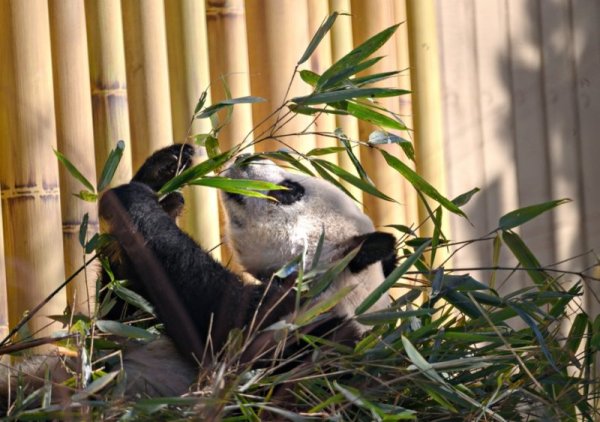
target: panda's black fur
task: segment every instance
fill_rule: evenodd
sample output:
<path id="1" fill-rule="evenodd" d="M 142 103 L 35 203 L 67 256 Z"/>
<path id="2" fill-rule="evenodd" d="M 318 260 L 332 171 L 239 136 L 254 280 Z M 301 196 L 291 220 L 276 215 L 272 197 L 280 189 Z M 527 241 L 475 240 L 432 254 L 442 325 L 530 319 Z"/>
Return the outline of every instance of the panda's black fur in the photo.
<path id="1" fill-rule="evenodd" d="M 250 326 L 254 335 L 240 360 L 259 362 L 274 358 L 268 352 L 275 342 L 272 331 L 261 330 L 293 314 L 296 306 L 295 275 L 280 279 L 272 275 L 287 259 L 285 255 L 276 259 L 261 256 L 260 251 L 252 250 L 261 262 L 258 266 L 247 260 L 248 269 L 260 282 L 249 283 L 222 265 L 177 226 L 176 219 L 185 204 L 178 191 L 160 199 L 156 191 L 180 170 L 191 165 L 194 148 L 188 145 L 173 145 L 156 152 L 143 164 L 130 183 L 111 189 L 102 196 L 99 207 L 102 226 L 114 239 L 104 250 L 115 278 L 129 280 L 129 287 L 151 302 L 165 327 L 168 338 L 124 352 L 124 362 L 130 392 L 154 395 L 170 395 L 184 393 L 194 379 L 200 361 L 205 362 L 206 356 L 218 356 L 232 329 L 242 329 L 247 337 Z M 339 259 L 355 249 L 359 250 L 348 266 L 345 284 L 356 275 L 367 274 L 377 264 L 375 280 L 368 281 L 376 284 L 383 280 L 383 268 L 388 272 L 395 263 L 395 238 L 389 234 L 372 231 L 371 221 L 352 204 L 351 218 L 360 218 L 361 228 L 355 232 L 330 234 L 336 239 L 328 252 L 328 260 Z M 355 295 L 354 302 L 303 328 L 305 332 L 348 343 L 356 341 L 364 330 L 359 324 L 350 320 L 354 311 L 349 309 L 368 294 L 366 290 Z M 221 199 L 229 209 L 229 235 L 235 237 L 235 233 L 252 229 L 253 221 L 243 208 L 251 200 L 227 194 Z M 315 189 L 309 180 L 286 173 L 277 174 L 278 178 L 285 177 L 285 183 L 298 185 L 289 191 L 271 191 L 272 196 L 280 196 L 276 207 L 292 206 Z M 226 175 L 234 178 L 251 176 L 251 172 L 234 168 Z M 254 248 L 252 244 L 232 242 L 232 248 L 243 253 L 243 248 Z M 122 316 L 123 304 L 119 302 L 111 317 Z M 317 191 L 332 189 L 333 195 L 341 195 L 334 187 L 317 185 Z M 319 225 L 319 232 L 312 233 L 311 247 L 314 252 L 314 234 L 328 229 Z M 290 344 L 291 350 L 298 350 L 299 344 Z M 337 224 L 343 224 L 344 218 L 336 218 Z M 327 289 L 336 290 L 336 281 Z M 267 241 L 270 233 L 262 233 Z M 153 372 L 151 366 L 161 366 Z M 163 374 L 162 368 L 172 368 Z M 105 273 L 104 282 L 109 281 Z"/>

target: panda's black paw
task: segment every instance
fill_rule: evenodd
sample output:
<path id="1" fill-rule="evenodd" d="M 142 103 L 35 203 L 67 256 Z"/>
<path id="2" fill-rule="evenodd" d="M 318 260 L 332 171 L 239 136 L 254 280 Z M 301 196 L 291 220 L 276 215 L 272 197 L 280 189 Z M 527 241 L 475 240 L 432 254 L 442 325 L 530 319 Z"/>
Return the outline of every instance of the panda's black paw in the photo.
<path id="1" fill-rule="evenodd" d="M 132 179 L 133 182 L 138 182 L 143 183 L 151 187 L 154 191 L 158 191 L 162 186 L 180 172 L 191 166 L 195 150 L 194 146 L 187 144 L 175 144 L 157 151 L 148 158 Z"/>
<path id="2" fill-rule="evenodd" d="M 184 198 L 182 194 L 178 192 L 171 192 L 164 197 L 160 200 L 160 204 L 163 209 L 171 218 L 175 219 L 180 216 L 183 210 L 185 203 Z"/>

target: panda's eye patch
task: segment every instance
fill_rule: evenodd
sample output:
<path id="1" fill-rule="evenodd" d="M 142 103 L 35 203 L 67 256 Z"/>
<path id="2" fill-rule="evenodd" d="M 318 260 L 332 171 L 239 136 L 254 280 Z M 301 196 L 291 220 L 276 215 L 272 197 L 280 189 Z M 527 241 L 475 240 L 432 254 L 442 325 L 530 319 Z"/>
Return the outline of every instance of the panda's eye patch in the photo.
<path id="1" fill-rule="evenodd" d="M 289 205 L 294 203 L 301 199 L 304 195 L 305 191 L 303 186 L 296 182 L 288 180 L 283 181 L 278 183 L 279 185 L 288 188 L 285 190 L 271 190 L 266 194 L 276 199 L 278 204 L 283 205 Z"/>

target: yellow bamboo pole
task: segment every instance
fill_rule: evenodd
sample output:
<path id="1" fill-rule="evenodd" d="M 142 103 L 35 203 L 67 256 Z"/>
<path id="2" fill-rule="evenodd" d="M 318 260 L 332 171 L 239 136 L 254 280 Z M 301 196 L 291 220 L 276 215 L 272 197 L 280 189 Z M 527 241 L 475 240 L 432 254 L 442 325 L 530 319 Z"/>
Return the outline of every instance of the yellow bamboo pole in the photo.
<path id="1" fill-rule="evenodd" d="M 210 82 L 208 56 L 205 6 L 203 1 L 183 0 L 178 2 L 172 1 L 166 2 L 167 38 L 173 126 L 173 138 L 181 142 L 187 138 L 191 118 L 198 100 L 203 90 L 207 88 Z M 217 220 L 217 194 L 214 189 L 194 187 L 186 196 L 188 210 L 185 216 L 184 227 L 200 244 L 207 248 L 212 248 L 220 243 L 220 235 Z M 210 132 L 210 122 L 206 119 L 195 121 L 190 130 L 190 134 Z M 212 253 L 218 258 L 221 254 L 217 247 Z M 207 104 L 210 104 L 210 91 L 207 98 Z"/>
<path id="2" fill-rule="evenodd" d="M 351 17 L 345 16 L 340 16 L 336 21 L 331 30 L 332 46 L 332 58 L 334 62 L 340 59 L 354 48 Z M 352 116 L 336 116 L 336 122 L 346 136 L 351 140 L 355 141 L 359 139 L 359 134 L 358 121 Z M 351 13 L 351 5 L 350 0 L 330 0 L 330 10 L 342 13 Z M 338 161 L 340 166 L 353 174 L 358 175 L 349 157 L 345 152 L 338 153 Z M 363 192 L 358 188 L 348 183 L 341 181 L 344 185 L 353 195 L 356 199 L 362 203 L 363 199 Z M 357 147 L 352 150 L 360 161 L 360 149 Z"/>
<path id="3" fill-rule="evenodd" d="M 253 119 L 255 124 L 259 124 L 281 105 L 285 96 L 296 64 L 307 46 L 310 39 L 308 32 L 308 10 L 306 0 L 248 0 L 246 9 L 248 30 L 248 45 L 255 47 L 250 55 L 250 79 L 253 95 L 267 98 L 267 102 L 253 105 Z M 310 134 L 297 137 L 284 138 L 285 144 L 304 152 L 316 147 L 315 137 Z M 280 133 L 290 134 L 299 133 L 307 128 L 311 129 L 311 116 L 296 116 Z M 297 76 L 290 88 L 288 98 L 309 93 L 310 89 Z M 258 151 L 268 151 L 283 148 L 283 143 L 272 140 L 255 145 Z M 274 124 L 274 119 L 269 119 L 265 125 L 261 126 L 263 130 Z"/>
<path id="4" fill-rule="evenodd" d="M 443 136 L 441 97 L 439 66 L 439 55 L 436 28 L 437 23 L 435 9 L 435 4 L 433 0 L 407 0 L 407 8 L 409 43 L 411 70 L 411 82 L 413 89 L 413 113 L 415 148 L 417 159 L 417 170 L 423 177 L 443 194 L 446 189 Z M 422 228 L 423 235 L 431 235 L 434 226 L 429 220 Z M 422 220 L 427 215 L 424 205 L 420 204 L 419 213 Z M 444 231 L 448 237 L 449 225 L 446 218 L 443 225 Z"/>
<path id="5" fill-rule="evenodd" d="M 403 71 L 398 78 L 394 80 L 397 88 L 411 90 L 410 71 L 410 64 L 406 7 L 406 0 L 397 0 L 394 4 L 395 20 L 396 23 L 402 23 L 397 31 L 396 40 L 397 62 L 397 69 Z M 417 225 L 419 221 L 418 200 L 415 190 L 405 182 L 405 194 L 404 198 L 401 202 L 405 205 L 405 212 L 407 225 L 413 224 Z M 412 129 L 413 125 L 412 112 L 412 95 L 404 95 L 399 98 L 399 114 L 407 127 Z M 412 132 L 403 132 L 404 137 L 412 141 Z M 405 163 L 415 170 L 415 164 L 411 161 Z"/>
<path id="6" fill-rule="evenodd" d="M 332 65 L 332 49 L 331 34 L 327 33 L 323 38 L 308 63 L 310 69 L 319 74 L 321 74 Z M 312 38 L 324 20 L 330 13 L 328 2 L 321 0 L 308 0 L 309 24 L 309 34 Z M 334 132 L 336 128 L 336 116 L 331 114 L 323 114 L 316 120 L 315 124 L 317 132 Z M 316 141 L 319 148 L 333 147 L 338 146 L 338 142 L 333 138 L 322 136 L 317 136 Z M 323 157 L 332 163 L 338 164 L 337 154 L 330 154 Z"/>
<path id="7" fill-rule="evenodd" d="M 214 103 L 226 99 L 224 83 L 229 87 L 232 97 L 251 95 L 250 90 L 248 55 L 248 48 L 244 0 L 207 0 L 207 17 L 210 72 L 212 79 L 211 92 Z M 221 147 L 226 150 L 241 142 L 252 130 L 252 110 L 251 105 L 236 105 L 230 123 L 223 128 L 219 137 Z M 252 141 L 252 134 L 248 139 Z"/>
<path id="8" fill-rule="evenodd" d="M 48 5 L 45 0 L 23 2 L 19 1 L 3 1 L 1 5 L 2 37 L 8 36 L 3 45 L 12 44 L 11 57 L 3 57 L 14 72 L 8 79 L 11 85 L 3 85 L 0 91 L 3 115 L 10 107 L 15 109 L 7 115 L 14 121 L 4 128 L 0 140 L 1 159 L 0 172 L 0 182 L 2 188 L 5 253 L 9 259 L 6 263 L 6 274 L 9 300 L 9 320 L 12 327 L 16 324 L 27 310 L 39 305 L 56 286 L 64 280 L 64 270 L 61 225 L 58 166 L 52 151 L 56 146 L 56 134 L 50 47 Z M 59 294 L 43 308 L 29 323 L 30 332 L 48 335 L 53 329 L 45 315 L 62 313 L 66 303 L 64 294 Z M 2 77 L 13 71 L 4 68 Z"/>
<path id="9" fill-rule="evenodd" d="M 89 94 L 89 72 L 85 26 L 85 13 L 83 1 L 50 0 L 49 4 L 54 75 L 56 118 L 58 143 L 58 149 L 70 159 L 88 180 L 94 181 L 96 177 L 92 112 L 91 102 Z M 88 238 L 98 230 L 97 209 L 95 205 L 77 198 L 72 194 L 78 192 L 84 187 L 61 165 L 59 171 L 60 179 L 65 267 L 67 276 L 74 273 L 87 258 L 79 241 L 79 229 L 84 213 L 89 214 Z M 77 277 L 69 286 L 67 297 L 75 311 L 89 314 L 92 308 L 88 299 L 95 291 L 96 276 L 93 271 L 87 271 Z"/>
<path id="10" fill-rule="evenodd" d="M 86 0 L 85 5 L 91 85 L 94 128 L 96 166 L 99 172 L 103 167 L 109 152 L 113 149 L 119 140 L 124 140 L 127 145 L 117 172 L 113 179 L 112 186 L 128 182 L 131 178 L 132 151 L 130 139 L 130 130 L 128 114 L 125 63 L 121 7 L 119 0 Z"/>
<path id="11" fill-rule="evenodd" d="M 127 81 L 133 169 L 137 170 L 151 153 L 172 143 L 171 105 L 170 100 L 165 21 L 164 5 L 163 0 L 122 0 Z"/>
<path id="12" fill-rule="evenodd" d="M 8 313 L 6 279 L 5 254 L 4 247 L 4 240 L 2 218 L 2 201 L 0 200 L 0 338 L 4 338 L 8 332 Z M 1 199 L 1 189 L 0 191 L 0 197 Z"/>
<path id="13" fill-rule="evenodd" d="M 367 2 L 359 0 L 353 0 L 351 4 L 352 10 L 352 22 L 354 41 L 355 45 L 358 45 L 374 34 L 394 24 L 394 2 L 390 0 L 371 0 Z M 381 190 L 399 202 L 404 202 L 406 186 L 404 180 L 392 169 L 388 166 L 379 152 L 368 148 L 362 148 L 361 153 L 361 161 L 374 182 Z M 405 206 L 381 200 L 369 195 L 364 195 L 364 203 L 366 212 L 371 216 L 377 227 L 389 224 L 407 223 L 407 218 Z M 396 48 L 396 38 L 392 37 L 375 55 L 385 57 L 369 70 L 369 74 L 397 69 Z M 380 129 L 368 123 L 359 122 L 359 136 L 362 141 L 367 140 L 371 132 Z M 382 99 L 381 105 L 395 112 L 399 111 L 397 99 Z M 403 159 L 404 156 L 397 145 L 383 145 L 382 148 Z M 388 86 L 395 82 L 383 81 L 379 86 Z"/>
<path id="14" fill-rule="evenodd" d="M 217 102 L 226 99 L 226 86 L 230 91 L 232 97 L 251 95 L 249 74 L 248 49 L 244 0 L 207 0 L 207 21 L 210 73 L 212 77 L 211 93 L 213 101 Z M 238 144 L 247 137 L 248 142 L 253 140 L 252 130 L 253 126 L 251 104 L 241 104 L 235 106 L 230 122 L 221 131 L 219 135 L 219 144 L 222 150 L 229 149 Z M 233 261 L 233 254 L 224 245 L 221 249 L 223 263 L 231 263 L 232 268 L 237 269 L 237 264 Z M 248 148 L 245 152 L 252 152 L 253 148 Z M 221 212 L 221 228 L 223 221 Z"/>

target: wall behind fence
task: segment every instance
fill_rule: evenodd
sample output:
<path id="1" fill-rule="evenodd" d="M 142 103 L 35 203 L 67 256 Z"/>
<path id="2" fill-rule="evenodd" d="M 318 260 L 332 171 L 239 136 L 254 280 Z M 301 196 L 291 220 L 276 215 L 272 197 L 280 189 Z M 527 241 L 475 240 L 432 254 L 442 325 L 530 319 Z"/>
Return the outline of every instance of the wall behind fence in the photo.
<path id="1" fill-rule="evenodd" d="M 483 189 L 466 209 L 473 223 L 472 228 L 453 218 L 452 233 L 459 239 L 478 238 L 498 226 L 498 217 L 514 208 L 565 197 L 572 198 L 572 202 L 523 226 L 520 232 L 545 266 L 600 248 L 600 165 L 600 26 L 600 2 L 580 0 L 539 0 L 517 1 L 493 0 L 458 0 L 450 2 L 438 0 L 439 20 L 445 112 L 445 143 L 449 197 L 455 196 L 477 186 Z M 457 256 L 454 263 L 457 267 L 478 267 L 492 257 L 491 241 L 485 246 Z M 585 305 L 592 314 L 600 312 L 598 297 L 600 285 L 587 284 Z M 591 253 L 562 264 L 561 268 L 578 271 L 598 261 Z"/>
<path id="2" fill-rule="evenodd" d="M 320 72 L 371 35 L 406 17 L 405 1 L 385 0 L 206 0 L 85 0 L 0 0 L 0 177 L 2 225 L 0 229 L 0 337 L 6 329 L 7 313 L 4 301 L 8 297 L 8 322 L 14 327 L 26 310 L 34 307 L 86 259 L 78 241 L 79 227 L 85 213 L 89 215 L 88 237 L 98 229 L 96 205 L 81 202 L 72 195 L 85 188 L 58 165 L 52 150 L 57 148 L 73 161 L 89 180 L 96 181 L 110 150 L 122 139 L 127 146 L 113 185 L 126 182 L 148 154 L 161 146 L 184 141 L 192 134 L 209 132 L 211 123 L 206 120 L 189 122 L 200 93 L 209 87 L 209 102 L 225 99 L 224 81 L 234 97 L 249 95 L 264 96 L 269 102 L 253 106 L 236 107 L 231 124 L 221 134 L 221 149 L 229 148 L 248 136 L 252 140 L 251 130 L 282 102 L 294 67 L 317 27 L 331 11 L 354 12 L 354 17 L 341 16 L 333 30 L 324 40 L 307 67 Z M 379 226 L 390 223 L 415 224 L 417 216 L 414 194 L 397 174 L 377 161 L 382 157 L 365 148 L 359 154 L 379 187 L 402 203 L 396 206 L 364 197 L 365 208 Z M 204 246 L 210 248 L 220 244 L 216 191 L 197 188 L 187 193 L 187 212 L 182 225 Z M 66 292 L 61 292 L 40 314 L 61 314 L 67 301 L 78 311 L 89 312 L 87 294 L 95 288 L 96 270 L 87 269 Z M 386 48 L 385 70 L 408 69 L 406 25 Z M 372 128 L 358 127 L 352 120 L 327 117 L 311 124 L 320 131 L 342 126 L 351 139 L 364 138 Z M 302 151 L 332 143 L 315 135 L 288 139 L 289 145 Z M 30 324 L 31 331 L 49 332 L 47 318 L 39 317 Z M 410 100 L 406 96 L 401 104 L 388 104 L 402 114 L 411 115 Z M 312 121 L 299 119 L 288 132 L 303 130 Z M 255 145 L 259 151 L 282 147 L 271 141 Z M 290 95 L 307 91 L 297 77 Z M 408 71 L 398 78 L 397 86 L 409 87 Z M 355 171 L 345 156 L 338 159 L 350 171 Z"/>

